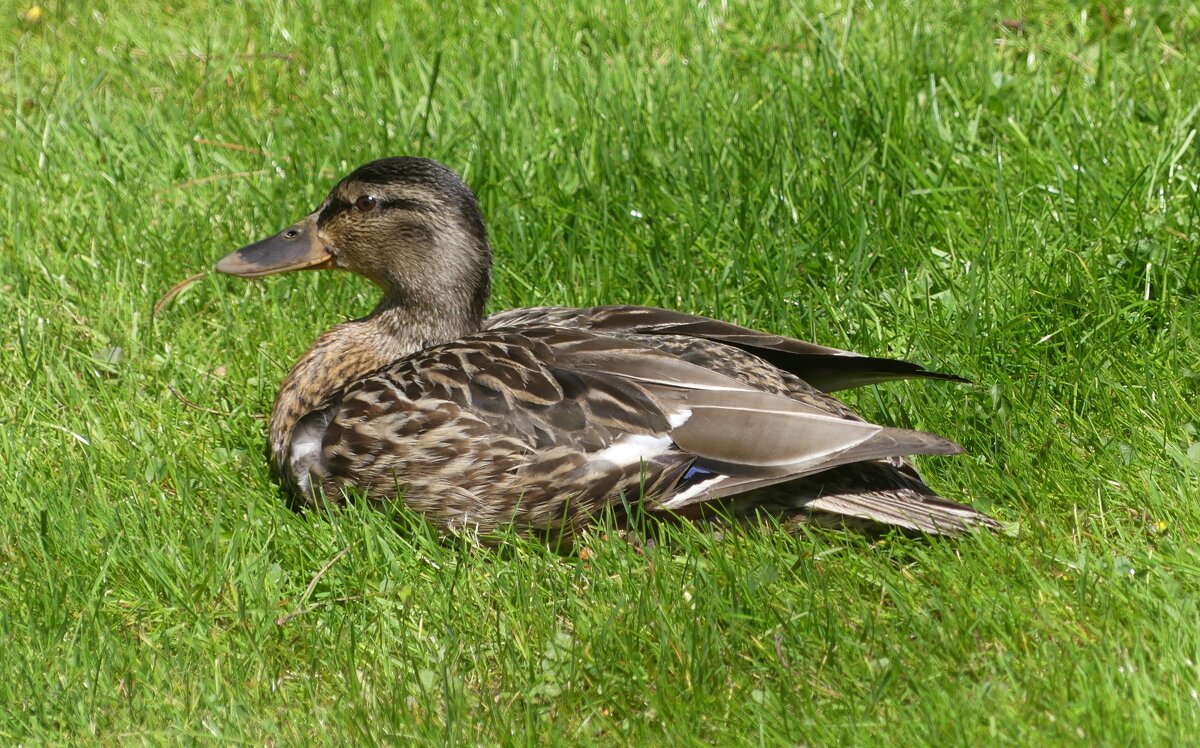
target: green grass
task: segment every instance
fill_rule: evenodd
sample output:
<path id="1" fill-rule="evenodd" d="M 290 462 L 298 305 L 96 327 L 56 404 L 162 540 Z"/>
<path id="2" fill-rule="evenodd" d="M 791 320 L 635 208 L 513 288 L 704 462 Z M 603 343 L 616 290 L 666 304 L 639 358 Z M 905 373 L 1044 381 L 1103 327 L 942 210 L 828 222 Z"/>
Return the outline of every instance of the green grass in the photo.
<path id="1" fill-rule="evenodd" d="M 47 3 L 40 21 L 21 20 L 26 5 L 2 4 L 0 301 L 0 743 L 141 742 L 559 744 L 1159 744 L 1200 729 L 1200 346 L 1197 314 L 1200 291 L 1200 12 L 1193 3 L 1021 3 L 877 2 L 612 4 L 577 2 L 437 9 L 422 3 L 215 4 Z M 971 377 L 978 385 L 897 384 L 859 392 L 850 399 L 870 419 L 940 432 L 965 444 L 968 456 L 921 461 L 932 485 L 1020 527 L 1017 534 L 940 542 L 827 533 L 795 538 L 765 529 L 715 539 L 687 528 L 648 550 L 597 534 L 584 561 L 514 540 L 496 552 L 438 539 L 421 523 L 353 508 L 324 517 L 292 515 L 281 502 L 263 460 L 264 420 L 281 376 L 319 330 L 371 308 L 373 289 L 346 275 L 308 273 L 253 282 L 208 276 L 152 318 L 152 303 L 177 281 L 311 210 L 335 178 L 365 160 L 397 153 L 434 156 L 460 171 L 480 195 L 498 254 L 496 308 L 542 304 L 642 303 L 684 309 L 872 354 L 900 356 Z"/>

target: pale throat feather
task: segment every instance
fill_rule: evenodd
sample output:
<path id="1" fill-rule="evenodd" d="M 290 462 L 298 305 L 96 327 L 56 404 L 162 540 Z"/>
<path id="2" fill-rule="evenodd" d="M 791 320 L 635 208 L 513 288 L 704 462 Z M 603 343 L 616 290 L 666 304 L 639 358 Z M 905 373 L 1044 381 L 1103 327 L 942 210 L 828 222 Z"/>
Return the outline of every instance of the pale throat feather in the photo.
<path id="1" fill-rule="evenodd" d="M 479 329 L 481 324 L 478 315 L 434 314 L 384 299 L 369 316 L 341 324 L 323 333 L 293 367 L 281 385 L 269 422 L 269 438 L 272 460 L 278 467 L 285 465 L 293 431 L 301 418 L 319 407 L 331 394 L 376 370 L 405 358 L 426 347 L 451 341 Z"/>

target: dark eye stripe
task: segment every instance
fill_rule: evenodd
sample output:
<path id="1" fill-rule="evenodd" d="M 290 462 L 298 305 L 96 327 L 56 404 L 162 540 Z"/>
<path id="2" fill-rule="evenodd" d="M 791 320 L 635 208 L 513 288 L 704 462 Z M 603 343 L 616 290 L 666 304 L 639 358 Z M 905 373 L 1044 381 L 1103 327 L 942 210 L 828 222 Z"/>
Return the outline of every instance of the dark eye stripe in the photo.
<path id="1" fill-rule="evenodd" d="M 433 213 L 436 209 L 427 203 L 405 198 L 390 198 L 377 201 L 375 208 L 386 210 L 396 209 L 422 213 Z M 318 217 L 318 226 L 323 225 L 338 215 L 355 209 L 354 204 L 334 196 Z"/>
<path id="2" fill-rule="evenodd" d="M 420 201 L 401 198 L 393 198 L 379 201 L 377 207 L 384 209 L 401 209 L 416 212 L 429 213 L 434 212 L 434 208 L 426 203 Z"/>

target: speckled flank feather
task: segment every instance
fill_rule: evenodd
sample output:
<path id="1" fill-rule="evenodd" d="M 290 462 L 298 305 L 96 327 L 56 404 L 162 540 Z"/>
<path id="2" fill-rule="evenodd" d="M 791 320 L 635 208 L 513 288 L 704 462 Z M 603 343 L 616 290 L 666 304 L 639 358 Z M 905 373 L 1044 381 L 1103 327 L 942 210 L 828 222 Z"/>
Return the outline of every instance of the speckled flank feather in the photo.
<path id="1" fill-rule="evenodd" d="M 641 307 L 511 309 L 482 319 L 479 311 L 490 284 L 490 250 L 473 195 L 448 169 L 422 159 L 389 159 L 367 165 L 338 184 L 316 215 L 312 250 L 317 260 L 367 275 L 385 288 L 385 298 L 369 317 L 337 326 L 320 337 L 285 379 L 270 421 L 270 444 L 276 468 L 301 504 L 343 500 L 348 488 L 377 502 L 403 501 L 441 527 L 488 532 L 508 525 L 532 534 L 570 537 L 602 510 L 641 500 L 647 512 L 689 518 L 724 516 L 742 522 L 766 514 L 785 519 L 880 523 L 938 535 L 998 525 L 986 515 L 935 496 L 904 458 L 912 454 L 956 454 L 960 447 L 936 435 L 869 424 L 827 392 L 847 387 L 907 377 L 959 380 L 906 362 L 871 358 L 682 313 Z M 251 245 L 238 262 L 252 264 Z"/>

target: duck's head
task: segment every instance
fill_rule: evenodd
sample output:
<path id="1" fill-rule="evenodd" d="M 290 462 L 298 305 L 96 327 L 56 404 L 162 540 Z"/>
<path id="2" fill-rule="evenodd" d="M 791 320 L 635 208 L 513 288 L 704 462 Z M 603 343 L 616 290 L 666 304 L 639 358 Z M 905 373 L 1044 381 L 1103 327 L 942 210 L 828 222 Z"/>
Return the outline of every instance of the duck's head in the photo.
<path id="1" fill-rule="evenodd" d="M 340 268 L 363 275 L 383 287 L 388 302 L 441 314 L 454 310 L 479 317 L 490 290 L 491 251 L 475 195 L 452 170 L 429 158 L 399 157 L 377 160 L 360 167 L 337 183 L 317 210 L 273 236 L 237 250 L 216 263 L 216 271 L 246 278 L 302 269 Z"/>

